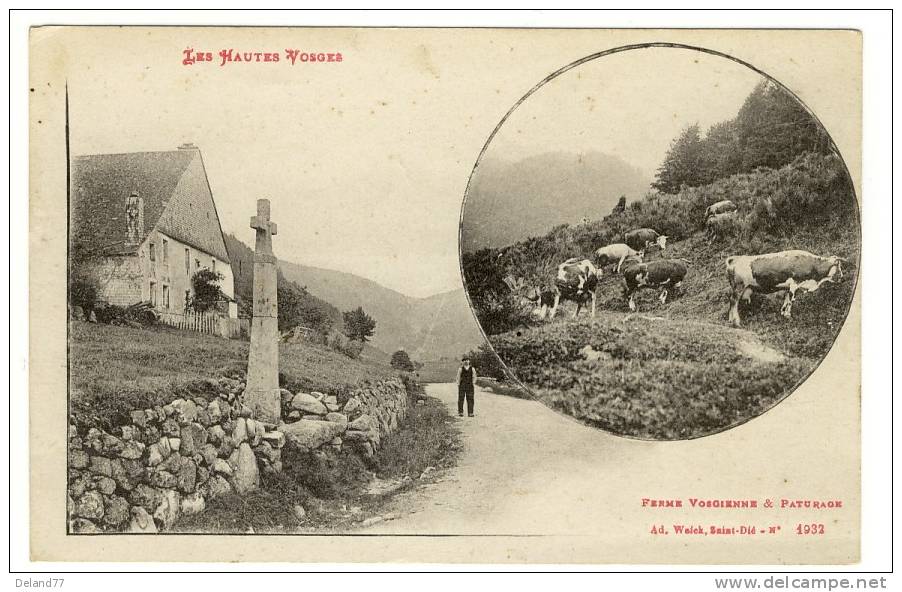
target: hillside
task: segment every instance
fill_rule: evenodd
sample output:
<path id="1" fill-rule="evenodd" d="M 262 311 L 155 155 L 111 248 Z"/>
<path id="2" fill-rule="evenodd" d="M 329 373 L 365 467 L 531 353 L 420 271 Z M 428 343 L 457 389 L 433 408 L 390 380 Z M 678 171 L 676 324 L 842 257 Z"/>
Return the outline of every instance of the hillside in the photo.
<path id="1" fill-rule="evenodd" d="M 560 227 L 550 233 L 509 246 L 503 252 L 488 249 L 464 256 L 465 283 L 494 350 L 521 382 L 547 404 L 592 425 L 623 435 L 657 439 L 679 439 L 705 435 L 740 424 L 779 402 L 815 369 L 831 347 L 849 311 L 857 282 L 860 239 L 857 206 L 845 168 L 838 156 L 806 154 L 778 170 L 766 169 L 733 176 L 675 194 L 652 194 L 628 207 L 620 217 L 574 227 Z M 573 304 L 565 303 L 554 321 L 543 323 L 529 316 L 530 309 L 500 281 L 509 274 L 525 279 L 527 285 L 552 284 L 549 264 L 575 256 L 591 257 L 592 250 L 615 241 L 624 228 L 655 227 L 672 236 L 663 256 L 689 260 L 689 271 L 680 290 L 663 305 L 657 300 L 658 290 L 640 290 L 637 298 L 639 313 L 630 315 L 623 292 L 624 279 L 607 270 L 597 289 L 598 318 L 571 320 Z M 731 255 L 775 252 L 800 248 L 822 256 L 837 255 L 845 259 L 842 278 L 812 293 L 801 293 L 796 300 L 791 321 L 780 316 L 782 294 L 754 296 L 750 306 L 741 305 L 742 329 L 731 328 L 727 322 L 730 290 L 725 271 L 725 259 Z M 705 207 L 728 196 L 739 208 L 736 224 L 721 239 L 709 240 L 703 229 Z M 646 260 L 662 257 L 656 250 Z"/>
<path id="2" fill-rule="evenodd" d="M 577 224 L 582 218 L 599 219 L 610 213 L 622 194 L 631 200 L 643 195 L 648 188 L 650 179 L 640 171 L 619 158 L 598 152 L 579 154 L 555 152 L 537 155 L 513 162 L 491 158 L 484 159 L 475 172 L 467 195 L 462 228 L 461 245 L 464 253 L 487 247 L 499 247 L 533 236 L 543 235 L 559 224 Z"/>
<path id="3" fill-rule="evenodd" d="M 279 265 L 285 277 L 305 287 L 313 294 L 343 311 L 360 306 L 378 322 L 371 344 L 382 351 L 391 353 L 399 349 L 406 349 L 413 359 L 426 360 L 457 356 L 482 342 L 482 338 L 462 288 L 425 298 L 416 298 L 404 295 L 372 281 L 349 273 L 306 266 L 282 260 Z"/>

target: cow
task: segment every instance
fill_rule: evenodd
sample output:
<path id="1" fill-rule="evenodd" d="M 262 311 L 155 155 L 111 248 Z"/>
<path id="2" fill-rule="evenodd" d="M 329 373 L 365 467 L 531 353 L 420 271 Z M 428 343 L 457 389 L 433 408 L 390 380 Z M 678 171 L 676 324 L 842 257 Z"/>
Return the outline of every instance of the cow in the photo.
<path id="1" fill-rule="evenodd" d="M 671 289 L 679 289 L 688 271 L 687 261 L 683 259 L 660 259 L 644 263 L 640 263 L 628 266 L 623 271 L 625 282 L 624 295 L 628 300 L 628 304 L 631 311 L 636 312 L 635 293 L 638 289 L 645 287 L 660 287 L 661 291 L 658 297 L 661 303 L 664 304 Z"/>
<path id="2" fill-rule="evenodd" d="M 596 306 L 596 296 L 595 292 L 601 273 L 589 259 L 570 258 L 559 265 L 554 284 L 554 297 L 550 313 L 550 319 L 554 319 L 560 300 L 565 299 L 577 303 L 573 318 L 577 316 L 585 302 L 591 299 L 591 316 L 595 318 Z M 545 306 L 541 317 L 544 318 Z"/>
<path id="3" fill-rule="evenodd" d="M 666 250 L 666 241 L 668 237 L 664 235 L 660 235 L 657 231 L 649 228 L 640 228 L 628 232 L 624 234 L 624 241 L 628 246 L 637 251 L 646 251 L 652 245 L 657 245 L 661 251 Z"/>
<path id="4" fill-rule="evenodd" d="M 716 240 L 725 236 L 731 232 L 738 220 L 737 211 L 733 211 L 715 214 L 707 218 L 706 223 L 706 232 L 709 242 Z"/>
<path id="5" fill-rule="evenodd" d="M 846 260 L 836 255 L 824 257 L 801 250 L 788 250 L 769 254 L 731 256 L 726 259 L 726 270 L 731 289 L 731 299 L 728 319 L 733 326 L 739 327 L 741 323 L 738 306 L 741 299 L 749 303 L 753 292 L 768 294 L 786 290 L 780 314 L 790 320 L 792 305 L 798 291 L 813 292 L 826 282 L 835 283 L 842 275 L 842 264 Z"/>
<path id="6" fill-rule="evenodd" d="M 730 200 L 721 200 L 709 206 L 705 211 L 705 220 L 719 214 L 734 212 L 738 209 L 735 203 Z"/>
<path id="7" fill-rule="evenodd" d="M 610 264 L 618 274 L 621 270 L 622 266 L 625 261 L 630 258 L 637 258 L 640 262 L 644 256 L 644 251 L 637 251 L 623 243 L 614 243 L 598 249 L 594 252 L 596 263 L 599 269 Z"/>

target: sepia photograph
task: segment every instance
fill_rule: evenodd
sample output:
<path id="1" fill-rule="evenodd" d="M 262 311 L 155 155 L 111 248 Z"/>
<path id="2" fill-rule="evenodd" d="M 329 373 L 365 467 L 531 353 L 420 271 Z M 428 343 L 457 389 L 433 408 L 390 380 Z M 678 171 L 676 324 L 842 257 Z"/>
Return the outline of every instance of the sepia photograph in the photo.
<path id="1" fill-rule="evenodd" d="M 737 565 L 853 565 L 862 558 L 861 449 L 861 36 L 857 31 L 145 26 L 48 26 L 32 26 L 29 37 L 29 304 L 30 556 L 37 561 L 304 563 L 308 564 Z"/>
<path id="2" fill-rule="evenodd" d="M 519 101 L 491 136 L 473 172 L 461 218 L 462 267 L 468 295 L 481 326 L 500 362 L 493 370 L 496 379 L 521 386 L 545 404 L 587 424 L 623 436 L 661 440 L 696 438 L 728 429 L 762 414 L 791 393 L 823 360 L 843 326 L 855 293 L 860 247 L 858 203 L 847 166 L 825 127 L 788 88 L 748 65 L 706 49 L 664 44 L 613 49 L 561 68 Z"/>

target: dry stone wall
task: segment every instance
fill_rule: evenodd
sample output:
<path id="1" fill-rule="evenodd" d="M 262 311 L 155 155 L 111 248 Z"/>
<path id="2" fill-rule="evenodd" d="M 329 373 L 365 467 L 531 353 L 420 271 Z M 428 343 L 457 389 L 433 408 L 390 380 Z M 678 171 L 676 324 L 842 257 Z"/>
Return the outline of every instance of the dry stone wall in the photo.
<path id="1" fill-rule="evenodd" d="M 222 377 L 212 385 L 217 392 L 215 399 L 179 398 L 162 407 L 132 410 L 129 422 L 106 431 L 98 427 L 69 425 L 68 447 L 68 502 L 69 531 L 75 533 L 128 532 L 151 533 L 168 530 L 181 514 L 194 514 L 204 511 L 208 500 L 230 493 L 245 494 L 260 487 L 262 472 L 281 472 L 281 451 L 286 445 L 306 452 L 329 447 L 339 451 L 345 448 L 366 456 L 372 456 L 386 436 L 396 429 L 409 411 L 406 387 L 399 377 L 355 388 L 340 404 L 338 397 L 327 393 L 281 391 L 282 419 L 278 426 L 253 419 L 250 408 L 242 402 L 245 383 L 239 378 Z"/>

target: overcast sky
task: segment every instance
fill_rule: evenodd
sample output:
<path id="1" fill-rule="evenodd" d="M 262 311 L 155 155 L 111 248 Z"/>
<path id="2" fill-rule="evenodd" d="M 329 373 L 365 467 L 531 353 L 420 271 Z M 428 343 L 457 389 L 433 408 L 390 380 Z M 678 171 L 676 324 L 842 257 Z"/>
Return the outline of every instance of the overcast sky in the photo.
<path id="1" fill-rule="evenodd" d="M 201 150 L 224 230 L 253 245 L 253 232 L 248 226 L 258 198 L 269 197 L 279 230 L 273 246 L 278 256 L 293 262 L 355 273 L 412 296 L 424 296 L 461 287 L 456 238 L 461 202 L 473 164 L 489 134 L 507 110 L 531 87 L 558 67 L 606 46 L 585 34 L 573 35 L 569 46 L 559 35 L 541 51 L 521 37 L 495 32 L 446 31 L 438 32 L 382 31 L 273 30 L 263 34 L 250 28 L 209 31 L 178 29 L 131 30 L 108 28 L 74 45 L 69 71 L 71 146 L 73 155 L 174 149 L 183 142 L 194 142 Z M 593 61 L 556 79 L 526 101 L 508 121 L 491 146 L 492 154 L 509 159 L 552 150 L 596 150 L 615 154 L 652 175 L 674 135 L 696 120 L 704 126 L 733 116 L 759 77 L 735 62 L 686 50 L 634 50 Z M 219 64 L 218 52 L 222 47 L 282 54 L 279 63 Z M 286 47 L 343 53 L 342 63 L 291 65 L 284 60 Z M 183 48 L 213 52 L 213 63 L 181 64 Z"/>

